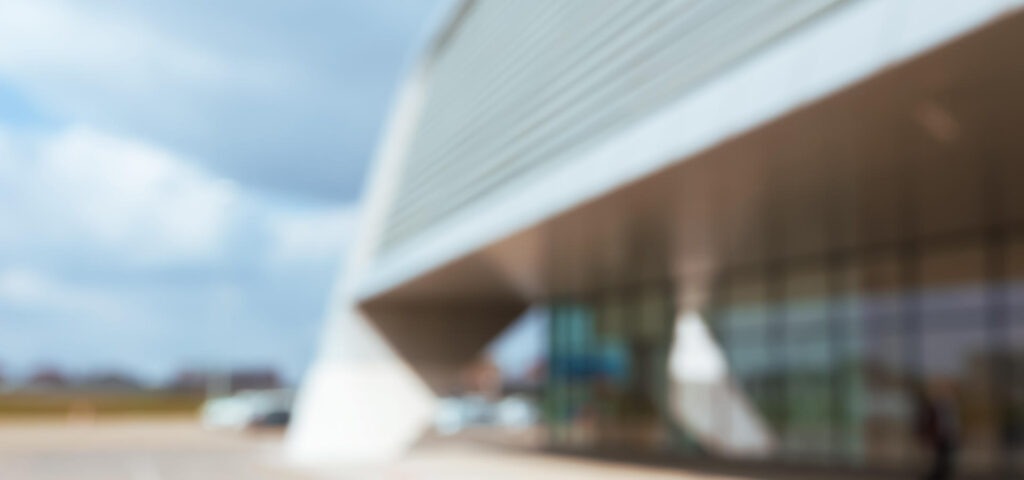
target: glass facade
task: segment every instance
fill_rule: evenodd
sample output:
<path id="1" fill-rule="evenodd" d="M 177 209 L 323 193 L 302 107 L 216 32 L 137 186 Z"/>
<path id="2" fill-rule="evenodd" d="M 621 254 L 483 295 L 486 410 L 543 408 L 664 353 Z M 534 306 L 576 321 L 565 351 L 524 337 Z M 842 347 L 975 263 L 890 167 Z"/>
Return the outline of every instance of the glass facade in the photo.
<path id="1" fill-rule="evenodd" d="M 557 302 L 552 306 L 548 377 L 549 381 L 547 408 L 553 444 L 565 447 L 611 447 L 623 449 L 657 450 L 670 447 L 670 423 L 665 414 L 666 367 L 671 338 L 670 331 L 673 321 L 670 291 L 661 284 L 648 287 L 597 294 L 584 299 Z"/>
<path id="2" fill-rule="evenodd" d="M 719 273 L 699 310 L 727 364 L 729 381 L 761 417 L 774 439 L 768 461 L 917 471 L 927 463 L 928 451 L 921 442 L 922 401 L 939 394 L 952 413 L 948 419 L 957 433 L 957 471 L 964 473 L 994 474 L 1003 479 L 1024 475 L 1024 234 L 980 232 L 931 241 L 858 249 L 729 270 Z M 675 304 L 687 287 L 683 278 L 551 301 L 551 347 L 546 404 L 553 446 L 573 448 L 621 448 L 685 455 L 731 456 L 696 438 L 668 414 L 672 379 L 667 367 L 675 323 L 680 311 Z M 711 408 L 705 414 L 728 416 Z"/>

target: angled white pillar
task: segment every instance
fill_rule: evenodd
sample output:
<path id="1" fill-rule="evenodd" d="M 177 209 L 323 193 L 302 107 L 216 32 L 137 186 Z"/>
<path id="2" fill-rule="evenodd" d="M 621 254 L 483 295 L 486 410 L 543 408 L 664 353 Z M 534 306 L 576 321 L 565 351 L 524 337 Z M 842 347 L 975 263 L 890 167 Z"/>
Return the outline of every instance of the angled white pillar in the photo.
<path id="1" fill-rule="evenodd" d="M 354 309 L 341 305 L 331 317 L 332 329 L 326 340 L 333 340 L 333 345 L 326 347 L 307 374 L 296 401 L 294 419 L 287 436 L 286 451 L 289 460 L 306 464 L 368 462 L 382 461 L 398 456 L 416 441 L 430 420 L 433 410 L 434 397 L 422 382 Z"/>
<path id="2" fill-rule="evenodd" d="M 372 264 L 401 165 L 401 161 L 422 100 L 422 65 L 409 79 L 400 93 L 376 159 L 363 201 L 357 236 L 348 255 L 343 274 L 336 287 L 327 316 L 318 355 L 303 381 L 297 396 L 291 425 L 287 434 L 285 452 L 289 461 L 302 464 L 369 462 L 381 461 L 401 454 L 422 434 L 431 419 L 436 398 L 424 383 L 398 355 L 358 308 L 357 286 Z"/>
<path id="3" fill-rule="evenodd" d="M 775 436 L 730 372 L 724 354 L 712 335 L 700 314 L 692 310 L 683 310 L 677 317 L 669 361 L 669 408 L 672 419 L 709 450 L 728 457 L 764 457 L 772 453 L 776 446 Z"/>

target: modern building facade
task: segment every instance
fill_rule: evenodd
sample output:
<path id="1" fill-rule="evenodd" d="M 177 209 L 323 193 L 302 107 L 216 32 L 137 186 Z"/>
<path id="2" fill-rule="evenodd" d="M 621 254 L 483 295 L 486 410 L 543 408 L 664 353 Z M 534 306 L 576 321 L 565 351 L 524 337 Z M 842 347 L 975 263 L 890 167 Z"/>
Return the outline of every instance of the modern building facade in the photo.
<path id="1" fill-rule="evenodd" d="M 956 434 L 960 473 L 1007 478 L 1024 476 L 1024 134 L 1024 14 L 1017 0 L 770 0 L 757 2 L 588 0 L 503 2 L 461 1 L 426 50 L 399 97 L 371 179 L 362 228 L 328 318 L 320 357 L 305 383 L 288 445 L 296 458 L 376 458 L 401 451 L 424 430 L 434 399 L 492 338 L 529 306 L 544 305 L 552 317 L 545 406 L 552 448 L 581 452 L 627 452 L 676 458 L 909 472 L 926 462 L 919 433 L 921 410 L 935 407 Z"/>

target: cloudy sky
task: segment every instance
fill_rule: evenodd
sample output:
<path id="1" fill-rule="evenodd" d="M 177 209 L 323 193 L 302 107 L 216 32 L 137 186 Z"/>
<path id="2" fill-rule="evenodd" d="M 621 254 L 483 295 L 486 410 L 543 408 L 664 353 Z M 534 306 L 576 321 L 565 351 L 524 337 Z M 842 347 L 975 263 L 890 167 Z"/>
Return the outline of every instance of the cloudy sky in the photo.
<path id="1" fill-rule="evenodd" d="M 76 372 L 123 368 L 157 381 L 182 367 L 272 365 L 294 378 L 310 357 L 328 291 L 354 227 L 362 180 L 392 93 L 424 37 L 446 7 L 446 0 L 161 0 L 1 0 L 0 5 L 0 366 L 11 377 L 46 364 Z"/>

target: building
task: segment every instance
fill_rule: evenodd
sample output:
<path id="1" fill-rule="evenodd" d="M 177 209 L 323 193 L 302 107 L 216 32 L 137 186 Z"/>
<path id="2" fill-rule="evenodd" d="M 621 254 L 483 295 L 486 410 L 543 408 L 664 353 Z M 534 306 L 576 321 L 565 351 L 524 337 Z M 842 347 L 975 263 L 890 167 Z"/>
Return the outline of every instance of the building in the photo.
<path id="1" fill-rule="evenodd" d="M 925 458 L 914 431 L 919 404 L 939 398 L 953 411 L 960 430 L 960 471 L 1006 478 L 1024 473 L 1024 142 L 1024 120 L 1024 18 L 1019 1 L 900 0 L 652 1 L 526 1 L 458 3 L 401 92 L 371 179 L 362 231 L 336 295 L 318 359 L 305 384 L 288 444 L 295 458 L 375 458 L 400 451 L 422 432 L 434 397 L 488 340 L 531 305 L 550 308 L 552 337 L 546 404 L 551 448 L 744 463 L 902 472 L 918 468 Z"/>

